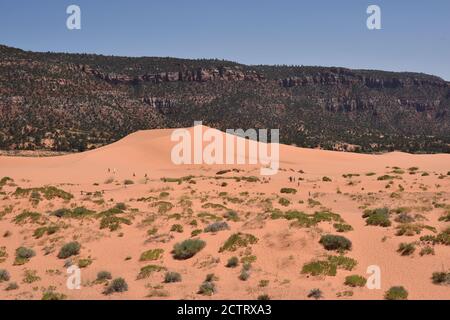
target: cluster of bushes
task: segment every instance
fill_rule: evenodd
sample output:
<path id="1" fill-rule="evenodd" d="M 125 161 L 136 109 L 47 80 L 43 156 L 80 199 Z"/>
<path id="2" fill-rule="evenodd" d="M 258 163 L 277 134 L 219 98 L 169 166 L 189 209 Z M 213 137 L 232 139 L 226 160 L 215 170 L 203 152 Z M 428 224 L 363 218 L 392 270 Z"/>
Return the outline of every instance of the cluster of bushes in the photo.
<path id="1" fill-rule="evenodd" d="M 167 283 L 172 283 L 181 282 L 182 279 L 180 274 L 176 272 L 167 272 L 165 275 L 164 282 Z"/>
<path id="2" fill-rule="evenodd" d="M 362 276 L 358 275 L 350 275 L 345 278 L 345 280 L 344 284 L 349 286 L 352 287 L 363 287 L 366 285 L 367 279 Z"/>
<path id="3" fill-rule="evenodd" d="M 58 254 L 58 258 L 61 259 L 66 259 L 72 256 L 79 254 L 81 247 L 81 246 L 78 242 L 74 241 L 66 244 L 61 248 Z"/>
<path id="4" fill-rule="evenodd" d="M 325 235 L 320 238 L 320 239 L 319 243 L 323 245 L 323 247 L 327 250 L 333 250 L 342 251 L 351 250 L 352 246 L 352 244 L 350 240 L 342 236 L 334 235 Z"/>
<path id="5" fill-rule="evenodd" d="M 137 277 L 138 280 L 145 279 L 155 272 L 160 272 L 166 270 L 166 268 L 162 266 L 156 265 L 148 265 L 141 268 L 139 273 Z"/>
<path id="6" fill-rule="evenodd" d="M 372 210 L 368 209 L 364 211 L 363 218 L 367 219 L 366 220 L 367 225 L 369 225 L 387 227 L 391 226 L 391 223 L 389 213 L 389 209 L 387 208 L 379 208 Z"/>
<path id="7" fill-rule="evenodd" d="M 227 222 L 223 222 L 219 221 L 220 222 L 215 222 L 207 226 L 204 230 L 204 232 L 210 232 L 214 233 L 219 231 L 228 230 L 229 228 L 229 226 Z"/>
<path id="8" fill-rule="evenodd" d="M 397 252 L 398 252 L 403 256 L 408 256 L 412 254 L 413 254 L 416 249 L 415 244 L 413 243 L 400 243 Z"/>
<path id="9" fill-rule="evenodd" d="M 213 274 L 208 274 L 204 282 L 200 285 L 198 293 L 203 295 L 210 296 L 217 292 L 217 290 L 214 282 L 216 279 L 215 275 Z"/>
<path id="10" fill-rule="evenodd" d="M 325 275 L 326 276 L 335 276 L 338 269 L 342 269 L 350 271 L 354 269 L 357 265 L 357 261 L 351 258 L 343 256 L 330 256 L 323 260 L 318 260 L 307 263 L 303 265 L 301 273 L 305 274 L 309 274 L 313 276 Z"/>
<path id="11" fill-rule="evenodd" d="M 228 251 L 233 252 L 240 248 L 246 247 L 250 245 L 254 244 L 258 242 L 258 238 L 250 234 L 239 233 L 235 233 L 228 238 L 223 245 L 219 250 L 219 252 L 221 252 Z"/>
<path id="12" fill-rule="evenodd" d="M 179 243 L 175 244 L 175 245 L 172 252 L 174 259 L 181 260 L 183 260 L 188 259 L 192 257 L 200 251 L 206 246 L 206 242 L 202 240 L 198 239 L 189 239 Z"/>
<path id="13" fill-rule="evenodd" d="M 150 249 L 152 250 L 148 250 L 142 253 L 140 257 L 140 261 L 148 261 L 159 260 L 164 252 L 164 250 L 162 249 Z"/>
<path id="14" fill-rule="evenodd" d="M 393 286 L 395 287 L 391 287 L 385 294 L 385 296 L 384 296 L 386 300 L 406 300 L 408 296 L 408 293 L 406 289 L 402 286 Z"/>
<path id="15" fill-rule="evenodd" d="M 432 281 L 434 284 L 441 285 L 450 285 L 450 272 L 434 272 L 432 275 Z"/>
<path id="16" fill-rule="evenodd" d="M 16 253 L 15 258 L 14 265 L 22 265 L 28 262 L 31 258 L 35 256 L 35 251 L 32 249 L 24 247 L 20 247 L 16 249 Z"/>
<path id="17" fill-rule="evenodd" d="M 106 288 L 103 293 L 106 295 L 109 295 L 115 293 L 119 293 L 123 292 L 128 291 L 128 285 L 124 278 L 117 278 L 111 281 L 111 282 Z"/>

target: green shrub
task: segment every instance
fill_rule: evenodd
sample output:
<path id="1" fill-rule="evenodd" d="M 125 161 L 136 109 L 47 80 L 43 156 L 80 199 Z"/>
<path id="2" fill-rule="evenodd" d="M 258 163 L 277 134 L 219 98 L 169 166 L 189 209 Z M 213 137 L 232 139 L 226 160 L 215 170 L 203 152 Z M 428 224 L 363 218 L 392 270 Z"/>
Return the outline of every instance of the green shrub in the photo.
<path id="1" fill-rule="evenodd" d="M 344 284 L 349 286 L 352 287 L 363 287 L 365 286 L 367 281 L 366 278 L 363 277 L 359 275 L 350 275 L 345 278 L 345 280 Z"/>
<path id="2" fill-rule="evenodd" d="M 239 264 L 239 260 L 238 258 L 234 256 L 235 257 L 231 257 L 227 262 L 226 267 L 229 268 L 234 268 L 238 266 Z"/>
<path id="3" fill-rule="evenodd" d="M 115 206 L 116 209 L 123 211 L 125 211 L 127 207 L 125 203 L 117 203 Z"/>
<path id="4" fill-rule="evenodd" d="M 380 181 L 392 180 L 395 179 L 395 176 L 388 175 L 385 175 L 378 177 L 377 180 Z"/>
<path id="5" fill-rule="evenodd" d="M 354 269 L 357 265 L 357 261 L 351 258 L 343 256 L 330 256 L 325 260 L 319 260 L 306 263 L 303 266 L 301 273 L 305 274 L 309 274 L 313 276 L 325 275 L 328 276 L 335 276 L 338 269 L 342 269 L 350 271 Z"/>
<path id="6" fill-rule="evenodd" d="M 41 215 L 40 213 L 27 211 L 23 211 L 22 213 L 18 215 L 14 218 L 14 222 L 17 224 L 20 224 L 25 222 L 30 221 L 33 223 L 35 223 L 40 219 Z"/>
<path id="7" fill-rule="evenodd" d="M 170 283 L 181 282 L 181 275 L 179 273 L 175 272 L 167 272 L 165 275 L 164 283 Z"/>
<path id="8" fill-rule="evenodd" d="M 228 230 L 229 228 L 229 226 L 227 222 L 225 222 L 221 221 L 223 222 L 215 222 L 207 226 L 204 230 L 204 232 L 213 232 L 213 233 L 224 230 Z"/>
<path id="9" fill-rule="evenodd" d="M 35 251 L 29 248 L 23 247 L 18 247 L 20 248 L 16 249 L 16 253 L 15 258 L 14 265 L 22 265 L 28 262 L 31 258 L 35 256 Z"/>
<path id="10" fill-rule="evenodd" d="M 112 276 L 110 272 L 106 271 L 101 271 L 97 273 L 97 276 L 96 281 L 100 282 L 104 282 L 108 280 L 112 279 Z"/>
<path id="11" fill-rule="evenodd" d="M 181 260 L 189 259 L 190 258 L 200 251 L 206 246 L 205 242 L 199 239 L 189 239 L 179 243 L 175 244 L 174 248 L 172 252 L 174 259 Z"/>
<path id="12" fill-rule="evenodd" d="M 336 230 L 338 232 L 346 232 L 354 230 L 352 229 L 354 228 L 350 225 L 345 223 L 336 223 L 332 225 Z"/>
<path id="13" fill-rule="evenodd" d="M 257 243 L 258 242 L 258 238 L 250 234 L 239 233 L 235 233 L 229 237 L 220 249 L 219 252 L 228 251 L 232 252 L 235 251 L 240 248 Z"/>
<path id="14" fill-rule="evenodd" d="M 289 206 L 291 202 L 288 199 L 281 197 L 278 202 L 279 202 L 280 205 L 285 206 Z"/>
<path id="15" fill-rule="evenodd" d="M 104 229 L 108 227 L 111 232 L 115 231 L 119 229 L 121 224 L 131 225 L 132 224 L 130 220 L 126 218 L 114 216 L 115 215 L 107 215 L 102 218 L 100 222 L 100 229 Z"/>
<path id="16" fill-rule="evenodd" d="M 309 292 L 307 296 L 308 298 L 312 298 L 317 300 L 323 298 L 323 294 L 321 290 L 317 288 L 316 288 L 314 289 L 313 289 Z"/>
<path id="17" fill-rule="evenodd" d="M 397 252 L 399 252 L 402 256 L 406 256 L 410 255 L 414 252 L 416 248 L 414 244 L 415 243 L 400 243 Z"/>
<path id="18" fill-rule="evenodd" d="M 242 269 L 240 275 L 239 274 L 239 279 L 242 281 L 247 281 L 250 276 L 250 272 L 248 270 Z"/>
<path id="19" fill-rule="evenodd" d="M 140 257 L 140 261 L 150 261 L 157 260 L 161 258 L 164 251 L 163 249 L 151 249 L 153 250 L 148 250 L 142 253 Z"/>
<path id="20" fill-rule="evenodd" d="M 42 297 L 41 300 L 49 300 L 47 301 L 54 300 L 52 301 L 60 300 L 64 300 L 68 297 L 66 295 L 59 293 L 52 291 L 54 290 L 50 290 L 44 292 Z"/>
<path id="21" fill-rule="evenodd" d="M 403 286 L 393 286 L 395 287 L 391 287 L 385 294 L 385 299 L 388 300 L 406 300 L 408 296 L 408 292 L 406 290 Z"/>
<path id="22" fill-rule="evenodd" d="M 326 176 L 325 175 L 322 179 L 323 182 L 331 182 L 332 180 L 332 179 Z"/>
<path id="23" fill-rule="evenodd" d="M 170 230 L 171 232 L 175 232 L 182 233 L 183 231 L 184 230 L 182 225 L 178 224 L 173 224 L 175 225 L 172 225 Z"/>
<path id="24" fill-rule="evenodd" d="M 85 268 L 92 264 L 92 259 L 88 258 L 84 259 L 80 259 L 78 262 L 78 267 L 81 268 Z"/>
<path id="25" fill-rule="evenodd" d="M 65 259 L 78 254 L 81 248 L 81 246 L 78 242 L 74 241 L 66 244 L 61 248 L 58 254 L 58 258 L 61 259 Z"/>
<path id="26" fill-rule="evenodd" d="M 223 216 L 227 221 L 232 221 L 236 222 L 239 221 L 239 217 L 237 212 L 232 210 L 228 210 Z"/>
<path id="27" fill-rule="evenodd" d="M 202 230 L 200 229 L 196 229 L 191 232 L 191 237 L 195 237 L 202 233 Z"/>
<path id="28" fill-rule="evenodd" d="M 5 289 L 5 291 L 9 291 L 16 290 L 19 288 L 18 284 L 15 282 L 10 282 Z"/>
<path id="29" fill-rule="evenodd" d="M 216 287 L 214 283 L 212 282 L 205 282 L 207 281 L 203 282 L 199 288 L 198 294 L 209 296 L 213 295 L 216 291 Z"/>
<path id="30" fill-rule="evenodd" d="M 270 296 L 267 294 L 262 294 L 258 296 L 257 299 L 258 300 L 262 301 L 266 301 L 270 300 Z"/>
<path id="31" fill-rule="evenodd" d="M 4 269 L 0 269 L 0 283 L 2 282 L 9 281 L 10 279 L 10 275 L 8 271 Z"/>
<path id="32" fill-rule="evenodd" d="M 37 275 L 37 271 L 35 270 L 25 270 L 24 275 L 23 282 L 29 284 L 36 282 L 42 279 Z"/>
<path id="33" fill-rule="evenodd" d="M 320 240 L 319 243 L 323 245 L 326 250 L 351 250 L 352 245 L 351 241 L 346 238 L 342 236 L 334 235 L 323 235 Z"/>
<path id="34" fill-rule="evenodd" d="M 47 227 L 41 227 L 35 230 L 33 234 L 33 235 L 37 240 L 46 234 L 49 235 L 51 235 L 55 233 L 59 230 L 59 227 L 57 226 L 49 226 Z"/>
<path id="35" fill-rule="evenodd" d="M 161 266 L 155 265 L 148 265 L 146 266 L 141 268 L 140 271 L 140 272 L 137 277 L 138 280 L 144 279 L 149 277 L 152 273 L 156 272 L 160 272 L 166 270 L 166 268 Z"/>
<path id="36" fill-rule="evenodd" d="M 121 278 L 117 278 L 113 280 L 112 281 L 105 290 L 104 293 L 104 294 L 108 295 L 114 293 L 118 293 L 128 291 L 128 285 L 125 280 L 126 279 Z"/>
<path id="37" fill-rule="evenodd" d="M 441 285 L 444 284 L 450 284 L 450 272 L 434 272 L 432 275 L 432 280 L 433 284 Z"/>
<path id="38" fill-rule="evenodd" d="M 366 221 L 367 225 L 371 225 L 378 226 L 387 227 L 391 226 L 391 222 L 389 219 L 389 210 L 386 208 L 377 208 L 379 209 L 370 210 L 366 210 L 363 215 L 363 218 L 366 218 Z"/>
<path id="39" fill-rule="evenodd" d="M 429 255 L 434 255 L 435 253 L 434 248 L 428 245 L 426 245 L 426 246 L 422 248 L 420 252 L 420 256 Z"/>
<path id="40" fill-rule="evenodd" d="M 297 192 L 297 190 L 293 188 L 283 188 L 279 191 L 282 193 L 287 194 L 296 194 Z"/>

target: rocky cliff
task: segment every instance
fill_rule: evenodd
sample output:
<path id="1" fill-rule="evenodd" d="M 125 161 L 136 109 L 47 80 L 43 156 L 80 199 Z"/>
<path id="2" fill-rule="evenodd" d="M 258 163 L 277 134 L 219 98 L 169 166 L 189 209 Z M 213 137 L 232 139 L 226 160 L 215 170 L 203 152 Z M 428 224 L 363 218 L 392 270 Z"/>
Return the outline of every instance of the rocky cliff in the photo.
<path id="1" fill-rule="evenodd" d="M 219 129 L 236 128 L 280 128 L 281 142 L 289 144 L 339 150 L 346 149 L 359 152 L 377 152 L 395 150 L 414 152 L 450 152 L 450 84 L 436 76 L 414 73 L 400 73 L 371 70 L 352 70 L 344 68 L 293 66 L 248 66 L 224 60 L 194 60 L 170 58 L 134 58 L 78 54 L 38 53 L 0 46 L 0 149 L 39 149 L 63 151 L 84 150 L 112 142 L 136 130 L 156 128 L 192 126 L 194 121 L 203 120 L 205 124 Z"/>

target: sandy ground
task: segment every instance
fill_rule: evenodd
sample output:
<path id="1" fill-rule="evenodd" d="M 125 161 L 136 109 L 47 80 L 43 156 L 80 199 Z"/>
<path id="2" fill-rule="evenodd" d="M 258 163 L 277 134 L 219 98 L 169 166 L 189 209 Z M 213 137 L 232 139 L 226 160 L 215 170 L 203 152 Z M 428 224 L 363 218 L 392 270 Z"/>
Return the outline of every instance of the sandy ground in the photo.
<path id="1" fill-rule="evenodd" d="M 408 299 L 450 299 L 450 285 L 434 285 L 431 279 L 433 272 L 450 272 L 450 246 L 444 243 L 427 243 L 420 237 L 441 235 L 450 224 L 444 217 L 450 214 L 450 155 L 412 155 L 398 152 L 382 155 L 367 155 L 303 149 L 280 144 L 280 172 L 269 178 L 260 175 L 259 165 L 174 165 L 171 160 L 171 129 L 137 132 L 111 145 L 84 153 L 44 158 L 0 157 L 0 178 L 6 177 L 0 191 L 0 270 L 7 270 L 10 279 L 0 282 L 0 299 L 41 299 L 46 292 L 62 294 L 68 299 L 255 299 L 266 293 L 271 299 L 306 299 L 311 289 L 320 288 L 324 299 L 382 299 L 391 286 L 402 286 L 409 292 Z M 342 254 L 358 263 L 352 270 L 338 269 L 336 276 L 304 274 L 301 270 L 306 263 Z M 341 220 L 353 228 L 348 232 L 338 232 L 333 225 L 337 221 L 321 221 L 309 226 L 301 226 L 295 219 L 275 218 L 276 213 L 284 213 L 294 209 L 312 216 L 316 212 L 332 212 L 338 214 Z M 374 265 L 380 268 L 381 288 L 353 287 L 344 284 L 347 275 L 360 275 L 369 279 L 367 268 Z M 187 239 L 202 239 L 207 246 L 187 260 L 175 260 L 171 252 L 175 244 Z M 326 251 L 318 240 L 325 234 L 341 235 L 352 241 L 352 249 L 346 252 Z M 109 271 L 113 278 L 123 277 L 128 285 L 128 291 L 107 295 L 102 293 L 111 281 L 99 283 L 96 279 L 98 271 Z M 363 217 L 364 209 L 389 208 L 391 227 L 368 225 Z M 90 259 L 91 264 L 81 269 L 81 289 L 73 290 L 67 288 L 67 265 L 77 265 L 81 259 Z M 229 237 L 238 232 L 255 236 L 259 241 L 238 248 L 234 251 L 218 251 Z M 100 226 L 105 211 L 114 207 L 119 203 L 126 205 L 114 217 L 128 219 L 114 231 Z M 79 253 L 67 259 L 57 258 L 61 246 L 74 240 L 82 244 Z M 250 261 L 249 279 L 239 279 L 244 262 L 235 268 L 226 268 L 226 262 L 233 256 Z M 58 217 L 53 214 L 57 209 L 71 209 L 84 207 L 95 212 L 81 217 Z M 216 291 L 211 297 L 197 292 L 208 274 L 214 274 Z M 15 265 L 15 251 L 21 246 L 33 249 L 36 254 L 23 264 Z M 398 227 L 402 225 L 398 208 L 410 219 L 409 225 L 419 230 L 407 235 L 398 235 Z M 151 249 L 163 249 L 162 256 L 153 261 L 140 261 L 141 253 Z M 203 230 L 214 221 L 226 221 L 230 229 L 212 233 Z M 141 268 L 149 265 L 165 267 L 143 279 L 138 277 Z M 44 187 L 53 186 L 70 194 L 70 200 L 48 194 Z M 397 250 L 400 243 L 413 243 L 416 250 L 411 254 L 403 257 Z M 163 283 L 166 271 L 181 273 L 181 282 Z M 40 213 L 35 220 L 17 221 L 16 217 L 26 211 Z M 56 233 L 37 236 L 36 229 L 56 225 Z M 35 273 L 38 278 L 27 282 L 26 271 Z M 297 193 L 281 193 L 282 187 L 295 189 Z M 420 254 L 425 247 L 433 249 L 433 254 Z M 237 219 L 229 219 L 229 211 L 236 213 Z M 13 281 L 19 288 L 6 290 Z M 19 192 L 28 188 L 42 188 L 27 192 Z M 182 230 L 173 230 L 172 225 L 180 225 Z M 280 198 L 288 199 L 288 203 L 280 204 Z M 217 174 L 221 169 L 232 171 Z M 384 175 L 388 175 L 387 180 L 379 180 Z M 194 229 L 201 233 L 193 236 Z"/>

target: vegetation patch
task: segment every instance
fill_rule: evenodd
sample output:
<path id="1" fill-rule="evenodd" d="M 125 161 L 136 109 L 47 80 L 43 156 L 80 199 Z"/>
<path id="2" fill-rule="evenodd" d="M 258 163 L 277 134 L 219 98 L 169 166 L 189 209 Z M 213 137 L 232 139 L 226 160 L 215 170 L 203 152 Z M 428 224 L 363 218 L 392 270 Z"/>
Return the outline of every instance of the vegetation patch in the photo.
<path id="1" fill-rule="evenodd" d="M 6 247 L 0 247 L 0 263 L 3 263 L 6 259 L 8 256 L 6 249 Z"/>
<path id="2" fill-rule="evenodd" d="M 182 279 L 180 274 L 176 272 L 167 272 L 165 275 L 164 282 L 167 283 L 172 283 L 181 282 Z"/>
<path id="3" fill-rule="evenodd" d="M 344 223 L 334 223 L 333 226 L 337 232 L 344 233 L 344 232 L 348 232 L 353 230 L 353 227 L 351 225 Z"/>
<path id="4" fill-rule="evenodd" d="M 450 285 L 450 272 L 434 272 L 432 275 L 432 280 L 433 284 L 440 285 Z"/>
<path id="5" fill-rule="evenodd" d="M 125 280 L 126 279 L 121 278 L 117 278 L 113 280 L 112 280 L 110 284 L 107 287 L 104 292 L 105 295 L 109 295 L 115 293 L 119 293 L 123 292 L 128 291 L 128 285 Z"/>
<path id="6" fill-rule="evenodd" d="M 391 222 L 389 218 L 389 209 L 387 208 L 380 208 L 372 210 L 368 209 L 364 211 L 363 218 L 367 219 L 366 220 L 367 225 L 369 225 L 387 227 L 391 226 Z"/>
<path id="7" fill-rule="evenodd" d="M 63 246 L 60 250 L 58 254 L 58 258 L 61 259 L 66 259 L 72 256 L 79 254 L 81 247 L 81 246 L 78 242 L 74 241 L 75 242 L 70 242 L 64 245 Z"/>
<path id="8" fill-rule="evenodd" d="M 0 269 L 0 283 L 5 282 L 10 280 L 10 275 L 8 271 L 4 269 Z"/>
<path id="9" fill-rule="evenodd" d="M 36 212 L 27 211 L 23 211 L 22 213 L 18 215 L 14 218 L 14 222 L 17 224 L 21 224 L 30 221 L 28 222 L 34 223 L 38 222 L 41 217 L 41 214 Z"/>
<path id="10" fill-rule="evenodd" d="M 198 292 L 198 294 L 209 296 L 210 296 L 217 292 L 216 287 L 214 281 L 215 278 L 213 274 L 208 274 L 204 282 L 200 285 Z"/>
<path id="11" fill-rule="evenodd" d="M 152 250 L 148 250 L 142 253 L 140 257 L 140 261 L 151 261 L 158 260 L 163 257 L 162 256 L 164 252 L 164 250 L 162 249 L 150 249 Z"/>
<path id="12" fill-rule="evenodd" d="M 406 289 L 402 286 L 393 286 L 395 287 L 391 287 L 385 294 L 385 296 L 384 296 L 386 300 L 406 300 L 408 296 L 408 293 Z"/>
<path id="13" fill-rule="evenodd" d="M 234 268 L 238 266 L 239 264 L 239 259 L 236 257 L 234 256 L 229 259 L 228 260 L 226 265 L 224 265 L 228 268 Z"/>
<path id="14" fill-rule="evenodd" d="M 415 244 L 413 243 L 400 243 L 397 252 L 398 252 L 403 256 L 408 256 L 412 254 L 413 254 L 416 249 Z"/>
<path id="15" fill-rule="evenodd" d="M 326 235 L 322 236 L 319 242 L 327 250 L 336 250 L 340 251 L 351 250 L 352 246 L 352 244 L 350 240 L 342 236 L 334 235 Z"/>
<path id="16" fill-rule="evenodd" d="M 16 190 L 13 194 L 14 196 L 19 197 L 25 197 L 30 196 L 37 197 L 32 195 L 38 194 L 43 197 L 47 200 L 52 200 L 56 198 L 58 198 L 62 199 L 66 201 L 70 201 L 74 196 L 71 194 L 61 189 L 59 189 L 53 186 L 45 186 L 47 187 L 33 188 L 28 188 L 24 189 L 19 187 Z"/>
<path id="17" fill-rule="evenodd" d="M 297 190 L 293 188 L 282 188 L 280 191 L 280 193 L 287 194 L 296 194 L 297 192 Z"/>
<path id="18" fill-rule="evenodd" d="M 153 207 L 158 207 L 158 213 L 162 214 L 166 213 L 171 210 L 172 210 L 174 206 L 171 202 L 165 201 L 158 201 L 153 204 Z"/>
<path id="19" fill-rule="evenodd" d="M 417 235 L 421 233 L 423 229 L 426 229 L 431 231 L 435 233 L 437 232 L 435 228 L 430 226 L 423 225 L 423 224 L 404 223 L 399 225 L 396 228 L 397 232 L 396 233 L 397 236 L 404 236 L 402 235 L 408 236 L 412 236 Z"/>
<path id="20" fill-rule="evenodd" d="M 181 260 L 183 260 L 188 259 L 192 257 L 200 251 L 206 246 L 206 242 L 202 240 L 198 239 L 189 239 L 179 243 L 175 244 L 175 245 L 172 252 L 174 259 Z"/>
<path id="21" fill-rule="evenodd" d="M 279 202 L 279 204 L 286 207 L 290 205 L 291 202 L 288 199 L 281 197 L 278 202 Z"/>
<path id="22" fill-rule="evenodd" d="M 304 264 L 301 273 L 305 274 L 309 274 L 313 276 L 317 276 L 321 275 L 328 276 L 335 276 L 338 269 L 342 269 L 350 271 L 357 265 L 357 261 L 351 258 L 343 256 L 330 256 L 325 260 L 320 260 L 314 261 Z"/>
<path id="23" fill-rule="evenodd" d="M 23 282 L 29 284 L 42 280 L 41 279 L 37 274 L 37 271 L 35 270 L 25 270 L 24 275 Z"/>
<path id="24" fill-rule="evenodd" d="M 137 277 L 138 280 L 144 279 L 150 277 L 154 272 L 158 272 L 165 271 L 166 269 L 166 268 L 161 266 L 155 265 L 148 265 L 146 266 L 141 268 L 139 273 Z"/>
<path id="25" fill-rule="evenodd" d="M 344 284 L 349 286 L 352 287 L 363 287 L 365 286 L 367 281 L 365 277 L 358 275 L 350 275 L 345 278 L 345 280 Z"/>
<path id="26" fill-rule="evenodd" d="M 232 252 L 236 251 L 237 249 L 246 247 L 250 245 L 252 245 L 258 242 L 258 238 L 250 234 L 239 233 L 235 233 L 229 237 L 223 245 L 219 250 L 219 252 L 229 251 Z"/>
<path id="27" fill-rule="evenodd" d="M 19 247 L 18 249 L 17 247 L 15 254 L 15 258 L 14 265 L 19 266 L 17 265 L 22 265 L 28 262 L 31 258 L 35 256 L 35 251 L 29 248 L 23 247 Z"/>
<path id="28" fill-rule="evenodd" d="M 108 216 L 104 216 L 101 220 L 100 223 L 100 229 L 105 229 L 107 228 L 112 232 L 117 230 L 120 229 L 121 224 L 131 225 L 132 223 L 129 219 L 112 215 Z"/>
<path id="29" fill-rule="evenodd" d="M 84 207 L 77 207 L 72 210 L 64 208 L 59 209 L 53 212 L 52 215 L 53 215 L 60 218 L 82 218 L 94 215 L 95 211 L 90 210 Z"/>
<path id="30" fill-rule="evenodd" d="M 38 239 L 45 235 L 51 235 L 55 233 L 59 230 L 59 227 L 54 225 L 53 226 L 43 227 L 38 228 L 34 231 L 33 236 L 37 239 Z"/>
<path id="31" fill-rule="evenodd" d="M 42 297 L 41 300 L 52 301 L 60 300 L 64 300 L 67 299 L 67 296 L 61 293 L 58 293 L 52 290 L 49 290 L 44 292 Z"/>
<path id="32" fill-rule="evenodd" d="M 211 232 L 213 233 L 229 229 L 229 226 L 227 222 L 214 222 L 206 227 L 204 230 L 204 232 Z"/>

